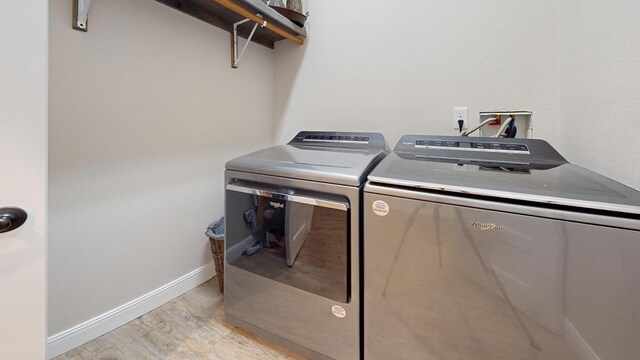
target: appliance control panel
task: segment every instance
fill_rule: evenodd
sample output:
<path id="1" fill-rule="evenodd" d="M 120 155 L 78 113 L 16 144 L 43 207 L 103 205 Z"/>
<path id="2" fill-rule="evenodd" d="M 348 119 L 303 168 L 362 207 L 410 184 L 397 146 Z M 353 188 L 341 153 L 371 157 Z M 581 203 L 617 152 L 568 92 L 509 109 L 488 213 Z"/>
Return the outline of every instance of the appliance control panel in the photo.
<path id="1" fill-rule="evenodd" d="M 344 143 L 353 143 L 368 144 L 370 139 L 368 136 L 359 136 L 337 135 L 308 135 L 303 138 L 303 142 L 321 142 Z"/>
<path id="2" fill-rule="evenodd" d="M 422 159 L 436 159 L 440 161 L 448 160 L 461 163 L 470 162 L 508 163 L 558 165 L 567 162 L 553 147 L 544 140 L 534 139 L 513 139 L 453 136 L 413 135 L 403 135 L 395 146 L 394 152 L 403 157 Z"/>
<path id="3" fill-rule="evenodd" d="M 387 150 L 386 144 L 383 135 L 379 133 L 353 132 L 334 132 L 312 131 L 304 131 L 297 134 L 288 144 L 292 145 L 322 147 L 333 148 L 347 148 L 373 150 Z"/>
<path id="4" fill-rule="evenodd" d="M 528 146 L 525 144 L 520 143 L 490 142 L 464 141 L 440 140 L 427 140 L 424 139 L 415 141 L 415 148 L 443 149 L 452 150 L 471 151 L 488 152 L 511 153 L 517 153 L 530 154 Z"/>

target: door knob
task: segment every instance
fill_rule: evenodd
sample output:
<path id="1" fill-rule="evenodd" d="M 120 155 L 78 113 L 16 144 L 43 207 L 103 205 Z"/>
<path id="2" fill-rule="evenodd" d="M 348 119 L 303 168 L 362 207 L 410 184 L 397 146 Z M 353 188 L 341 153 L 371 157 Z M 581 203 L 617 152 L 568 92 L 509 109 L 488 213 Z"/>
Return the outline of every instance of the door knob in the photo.
<path id="1" fill-rule="evenodd" d="M 0 209 L 0 233 L 3 233 L 11 231 L 23 225 L 27 218 L 27 213 L 22 209 L 15 207 L 4 207 Z"/>

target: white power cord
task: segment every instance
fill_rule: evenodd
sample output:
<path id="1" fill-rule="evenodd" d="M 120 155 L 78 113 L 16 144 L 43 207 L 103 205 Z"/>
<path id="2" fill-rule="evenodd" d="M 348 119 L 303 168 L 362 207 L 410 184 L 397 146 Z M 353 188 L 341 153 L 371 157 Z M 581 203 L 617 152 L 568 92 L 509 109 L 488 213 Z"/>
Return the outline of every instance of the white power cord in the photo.
<path id="1" fill-rule="evenodd" d="M 497 138 L 498 138 L 502 136 L 509 125 L 509 124 L 515 120 L 515 118 L 511 116 L 510 115 L 500 128 L 498 132 L 494 135 L 490 137 Z"/>
<path id="2" fill-rule="evenodd" d="M 487 119 L 475 127 L 471 129 L 465 131 L 460 134 L 460 136 L 468 136 L 476 131 L 482 127 L 486 125 L 490 122 L 498 120 L 494 117 L 492 118 Z"/>

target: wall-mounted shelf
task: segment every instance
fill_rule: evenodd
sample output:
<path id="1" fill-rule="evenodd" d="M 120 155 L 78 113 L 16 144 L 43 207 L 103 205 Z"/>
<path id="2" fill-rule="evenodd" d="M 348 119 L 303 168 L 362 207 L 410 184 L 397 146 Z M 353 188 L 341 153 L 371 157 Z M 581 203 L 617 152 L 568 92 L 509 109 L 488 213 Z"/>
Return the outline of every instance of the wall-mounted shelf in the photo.
<path id="1" fill-rule="evenodd" d="M 246 19 L 250 21 L 237 25 L 238 35 L 246 39 L 251 37 L 251 41 L 273 49 L 275 42 L 287 39 L 296 43 L 302 45 L 307 32 L 259 0 L 155 0 L 229 32 L 233 35 L 234 25 Z M 250 36 L 255 25 L 260 25 L 256 28 L 254 36 Z"/>
<path id="2" fill-rule="evenodd" d="M 275 42 L 286 39 L 303 46 L 306 31 L 270 7 L 259 0 L 155 0 L 231 33 L 231 66 L 237 69 L 240 59 L 251 41 L 273 49 Z M 73 0 L 73 28 L 80 31 L 87 32 L 88 26 L 88 15 L 92 0 Z M 243 37 L 248 40 L 240 51 L 239 49 L 239 37 Z"/>
<path id="3" fill-rule="evenodd" d="M 88 14 L 91 3 L 91 0 L 73 0 L 73 21 L 72 25 L 73 29 L 85 32 L 87 32 L 88 22 Z"/>

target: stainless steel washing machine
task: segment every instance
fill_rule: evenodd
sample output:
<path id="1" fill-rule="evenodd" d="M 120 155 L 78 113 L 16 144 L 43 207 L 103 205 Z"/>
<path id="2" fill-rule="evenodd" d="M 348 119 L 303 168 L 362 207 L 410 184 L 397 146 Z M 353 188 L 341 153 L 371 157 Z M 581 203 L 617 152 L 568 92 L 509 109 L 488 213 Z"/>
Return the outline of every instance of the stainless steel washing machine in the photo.
<path id="1" fill-rule="evenodd" d="M 364 197 L 364 354 L 366 360 L 383 359 L 484 360 L 547 359 L 632 360 L 640 357 L 640 192 L 568 162 L 546 142 L 539 140 L 422 136 L 403 136 L 392 153 L 370 174 Z"/>
<path id="2" fill-rule="evenodd" d="M 226 219 L 225 314 L 228 322 L 313 359 L 360 359 L 360 279 L 361 205 L 362 187 L 370 170 L 387 154 L 383 135 L 375 133 L 301 132 L 288 144 L 255 152 L 228 162 L 226 166 Z"/>

